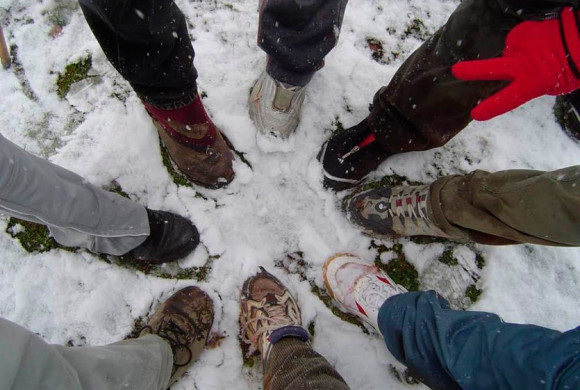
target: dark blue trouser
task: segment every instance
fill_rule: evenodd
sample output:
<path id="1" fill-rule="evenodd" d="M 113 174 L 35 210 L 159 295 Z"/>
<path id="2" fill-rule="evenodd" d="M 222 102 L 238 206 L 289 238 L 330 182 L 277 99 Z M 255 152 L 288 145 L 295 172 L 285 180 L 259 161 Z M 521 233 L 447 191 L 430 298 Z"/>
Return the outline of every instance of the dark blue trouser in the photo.
<path id="1" fill-rule="evenodd" d="M 348 0 L 261 0 L 259 29 L 258 34 L 258 44 L 268 55 L 267 72 L 275 79 L 293 85 L 303 86 L 307 84 L 317 70 L 324 66 L 324 58 L 336 44 Z"/>
<path id="2" fill-rule="evenodd" d="M 437 390 L 470 389 L 516 390 L 553 389 L 565 390 L 580 389 L 580 327 L 563 333 L 538 326 L 504 323 L 497 315 L 483 312 L 452 310 L 445 300 L 432 291 L 401 294 L 388 299 L 380 309 L 378 323 L 388 349 L 394 357 L 408 367 L 413 374 L 420 378 L 430 387 Z"/>
<path id="3" fill-rule="evenodd" d="M 196 81 L 197 72 L 193 64 L 195 54 L 189 38 L 185 16 L 172 0 L 78 0 L 81 8 L 90 27 L 110 62 L 131 85 L 138 95 L 148 103 L 161 108 L 172 108 L 185 105 L 192 101 L 197 91 Z M 258 44 L 268 55 L 268 71 L 275 79 L 294 85 L 305 85 L 317 70 L 323 66 L 325 56 L 336 44 L 347 0 L 261 0 Z"/>

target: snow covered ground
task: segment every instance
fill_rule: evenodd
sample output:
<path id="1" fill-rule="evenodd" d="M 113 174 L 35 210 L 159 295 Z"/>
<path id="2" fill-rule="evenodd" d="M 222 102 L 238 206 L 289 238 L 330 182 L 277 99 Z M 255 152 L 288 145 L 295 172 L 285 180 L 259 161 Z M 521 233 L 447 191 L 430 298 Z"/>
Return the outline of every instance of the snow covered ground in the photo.
<path id="1" fill-rule="evenodd" d="M 9 43 L 18 47 L 17 57 L 24 72 L 0 71 L 0 121 L 3 135 L 27 150 L 74 171 L 98 185 L 107 186 L 116 181 L 131 198 L 151 208 L 174 211 L 190 218 L 199 228 L 203 245 L 178 264 L 182 267 L 202 266 L 215 255 L 208 278 L 197 284 L 214 298 L 216 310 L 214 330 L 226 335 L 219 346 L 206 352 L 174 389 L 261 389 L 260 366 L 244 367 L 238 336 L 239 295 L 242 283 L 262 265 L 286 283 L 300 302 L 305 324 L 315 323 L 314 347 L 334 365 L 353 389 L 407 389 L 389 373 L 384 344 L 377 336 L 364 334 L 361 329 L 336 317 L 312 291 L 310 281 L 322 288 L 321 266 L 327 257 L 337 251 L 355 252 L 372 261 L 377 250 L 341 213 L 339 196 L 321 188 L 321 168 L 314 158 L 321 144 L 329 136 L 337 117 L 346 127 L 358 123 L 368 112 L 368 105 L 378 87 L 387 83 L 403 60 L 421 43 L 416 34 L 404 34 L 414 19 L 422 19 L 424 32 L 433 33 L 459 3 L 454 0 L 371 0 L 349 3 L 338 45 L 327 58 L 326 65 L 309 84 L 300 127 L 287 142 L 257 135 L 247 112 L 246 98 L 251 85 L 265 65 L 265 56 L 256 45 L 258 1 L 176 1 L 190 21 L 190 34 L 195 48 L 200 90 L 208 94 L 204 101 L 213 118 L 251 165 L 235 160 L 236 179 L 225 189 L 213 190 L 176 186 L 162 163 L 156 131 L 136 95 L 108 63 L 74 1 L 0 0 L 0 19 Z M 132 330 L 135 319 L 149 315 L 165 297 L 192 281 L 156 277 L 112 264 L 86 251 L 70 252 L 59 250 L 29 254 L 5 230 L 7 218 L 0 219 L 0 315 L 37 333 L 49 342 L 98 345 L 119 341 Z M 443 148 L 393 157 L 380 167 L 374 178 L 395 173 L 416 181 L 430 182 L 439 175 L 483 169 L 492 171 L 515 168 L 550 170 L 580 163 L 580 145 L 561 131 L 552 114 L 553 98 L 545 97 L 489 122 L 473 123 Z M 474 247 L 487 259 L 478 286 L 484 292 L 472 309 L 491 311 L 512 322 L 531 323 L 564 331 L 580 324 L 580 249 L 523 245 L 510 247 Z M 74 87 L 65 100 L 57 97 L 55 81 L 66 65 L 91 54 L 95 77 Z M 400 239 L 406 256 L 422 276 L 444 249 L 442 244 L 421 245 Z M 306 265 L 304 273 L 308 280 L 274 265 L 293 252 L 302 252 Z M 366 41 L 369 36 L 381 40 L 391 61 L 374 62 Z M 68 21 L 61 34 L 51 38 L 55 17 Z"/>

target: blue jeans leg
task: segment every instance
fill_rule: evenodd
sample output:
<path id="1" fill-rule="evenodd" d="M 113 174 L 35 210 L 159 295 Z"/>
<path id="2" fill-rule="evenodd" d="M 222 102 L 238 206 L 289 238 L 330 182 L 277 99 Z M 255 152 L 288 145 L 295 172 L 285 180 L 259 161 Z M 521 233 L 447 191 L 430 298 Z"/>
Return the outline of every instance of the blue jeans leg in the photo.
<path id="1" fill-rule="evenodd" d="M 389 351 L 413 373 L 433 389 L 562 389 L 580 389 L 580 326 L 564 333 L 537 326 L 505 323 L 497 315 L 483 312 L 452 310 L 446 301 L 433 291 L 401 294 L 390 298 L 381 306 L 378 319 L 379 327 Z"/>

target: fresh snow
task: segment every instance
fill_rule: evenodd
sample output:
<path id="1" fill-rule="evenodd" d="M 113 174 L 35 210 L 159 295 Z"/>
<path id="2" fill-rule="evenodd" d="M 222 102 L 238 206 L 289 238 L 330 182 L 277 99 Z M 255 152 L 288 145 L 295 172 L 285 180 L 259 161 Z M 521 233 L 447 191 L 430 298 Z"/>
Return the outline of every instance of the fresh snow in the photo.
<path id="1" fill-rule="evenodd" d="M 366 236 L 348 222 L 340 209 L 340 197 L 323 189 L 321 168 L 314 158 L 321 144 L 329 137 L 336 116 L 347 128 L 366 116 L 375 91 L 391 79 L 399 65 L 422 42 L 403 33 L 414 18 L 422 19 L 429 34 L 441 26 L 459 2 L 454 0 L 404 0 L 351 2 L 347 8 L 338 45 L 308 87 L 301 124 L 287 142 L 258 135 L 247 113 L 246 101 L 251 84 L 265 66 L 265 55 L 256 45 L 258 1 L 176 1 L 189 20 L 200 89 L 208 95 L 203 101 L 216 123 L 253 167 L 235 159 L 236 178 L 227 188 L 216 190 L 175 186 L 162 162 L 156 132 L 137 96 L 109 64 L 85 22 L 75 1 L 0 0 L 0 19 L 9 43 L 17 45 L 23 72 L 0 70 L 2 134 L 27 150 L 78 173 L 96 185 L 107 186 L 114 180 L 136 201 L 151 208 L 174 211 L 190 218 L 200 230 L 203 245 L 179 263 L 183 267 L 204 265 L 209 256 L 219 255 L 206 282 L 196 283 L 214 298 L 216 311 L 214 331 L 226 334 L 219 347 L 206 351 L 174 389 L 261 389 L 261 367 L 243 368 L 239 337 L 239 299 L 242 282 L 263 266 L 278 277 L 292 290 L 301 306 L 305 325 L 315 322 L 314 348 L 334 365 L 353 389 L 408 389 L 390 374 L 384 342 L 335 316 L 311 290 L 309 283 L 273 265 L 288 253 L 301 251 L 308 266 L 305 276 L 322 288 L 321 265 L 334 252 L 352 252 L 372 260 L 377 253 Z M 72 253 L 60 250 L 30 254 L 6 233 L 0 233 L 0 315 L 37 333 L 52 344 L 101 345 L 121 340 L 132 330 L 135 319 L 149 314 L 168 296 L 191 281 L 163 279 L 113 265 L 86 251 Z M 440 174 L 457 174 L 479 169 L 492 171 L 515 168 L 552 170 L 580 163 L 580 145 L 561 131 L 552 114 L 553 97 L 543 97 L 491 121 L 472 124 L 442 148 L 394 156 L 381 166 L 374 177 L 396 173 L 415 181 L 431 182 Z M 477 246 L 488 261 L 478 286 L 485 292 L 471 309 L 495 312 L 507 321 L 536 324 L 564 331 L 580 324 L 580 249 L 523 245 L 506 247 Z M 87 56 L 92 54 L 94 79 L 76 84 L 64 101 L 55 94 L 55 79 L 67 64 Z M 401 239 L 407 259 L 421 272 L 434 268 L 432 264 L 443 250 L 441 244 L 419 245 Z M 389 65 L 373 62 L 365 38 L 374 37 L 384 42 L 386 54 L 395 51 L 401 54 Z M 56 39 L 49 35 L 55 10 L 70 21 Z M 458 256 L 470 260 L 470 251 L 459 251 Z M 7 218 L 1 218 L 0 231 L 6 230 Z"/>

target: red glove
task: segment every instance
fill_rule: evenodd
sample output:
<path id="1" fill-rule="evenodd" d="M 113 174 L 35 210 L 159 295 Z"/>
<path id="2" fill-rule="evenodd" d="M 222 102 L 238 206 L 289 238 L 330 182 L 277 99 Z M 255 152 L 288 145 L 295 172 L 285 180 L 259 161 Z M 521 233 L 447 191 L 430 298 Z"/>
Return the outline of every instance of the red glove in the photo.
<path id="1" fill-rule="evenodd" d="M 452 73 L 456 78 L 464 80 L 510 80 L 510 84 L 475 107 L 470 113 L 474 120 L 487 120 L 511 110 L 534 98 L 544 95 L 558 95 L 568 93 L 580 88 L 580 38 L 573 8 L 565 8 L 558 19 L 539 21 L 527 21 L 519 24 L 508 33 L 503 53 L 501 57 L 491 59 L 459 62 L 451 67 Z"/>

